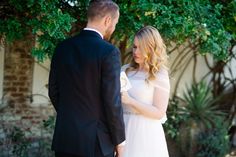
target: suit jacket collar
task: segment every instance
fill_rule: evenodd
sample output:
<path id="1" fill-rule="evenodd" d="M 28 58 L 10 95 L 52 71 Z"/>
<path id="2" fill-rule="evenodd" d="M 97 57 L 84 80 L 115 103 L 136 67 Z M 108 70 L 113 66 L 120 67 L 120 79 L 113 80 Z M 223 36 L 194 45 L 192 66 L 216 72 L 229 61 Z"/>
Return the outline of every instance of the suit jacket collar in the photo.
<path id="1" fill-rule="evenodd" d="M 84 30 L 88 30 L 97 32 L 102 38 L 103 38 L 103 37 L 102 33 L 97 30 L 92 28 L 87 27 L 85 28 L 84 29 Z"/>
<path id="2" fill-rule="evenodd" d="M 94 31 L 88 30 L 82 30 L 80 34 L 82 35 L 91 36 L 97 37 L 101 39 L 103 39 L 100 34 Z"/>

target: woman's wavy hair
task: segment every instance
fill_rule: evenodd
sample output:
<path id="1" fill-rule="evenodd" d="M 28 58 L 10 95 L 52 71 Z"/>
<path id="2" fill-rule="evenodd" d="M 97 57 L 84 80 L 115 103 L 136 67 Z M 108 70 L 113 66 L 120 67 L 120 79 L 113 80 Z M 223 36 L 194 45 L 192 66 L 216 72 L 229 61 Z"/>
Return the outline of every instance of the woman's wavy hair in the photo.
<path id="1" fill-rule="evenodd" d="M 160 34 L 157 29 L 151 26 L 146 26 L 142 28 L 135 34 L 135 37 L 140 45 L 139 48 L 141 52 L 144 57 L 144 68 L 148 70 L 148 78 L 145 80 L 148 82 L 155 79 L 156 77 L 156 73 L 162 68 L 168 69 L 167 68 L 167 62 L 168 56 L 166 52 L 166 47 L 164 43 Z M 134 58 L 132 58 L 132 60 L 129 66 L 126 70 L 126 72 L 138 70 L 139 66 L 134 60 Z"/>

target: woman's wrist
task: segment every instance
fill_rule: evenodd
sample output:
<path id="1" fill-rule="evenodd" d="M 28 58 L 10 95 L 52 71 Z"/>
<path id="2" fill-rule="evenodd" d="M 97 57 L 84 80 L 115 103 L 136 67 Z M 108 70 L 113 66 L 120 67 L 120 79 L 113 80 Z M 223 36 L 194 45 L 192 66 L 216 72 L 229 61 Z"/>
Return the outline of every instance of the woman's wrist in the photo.
<path id="1" fill-rule="evenodd" d="M 136 103 L 135 99 L 131 98 L 130 97 L 130 101 L 128 105 L 133 108 L 135 105 L 135 101 Z"/>

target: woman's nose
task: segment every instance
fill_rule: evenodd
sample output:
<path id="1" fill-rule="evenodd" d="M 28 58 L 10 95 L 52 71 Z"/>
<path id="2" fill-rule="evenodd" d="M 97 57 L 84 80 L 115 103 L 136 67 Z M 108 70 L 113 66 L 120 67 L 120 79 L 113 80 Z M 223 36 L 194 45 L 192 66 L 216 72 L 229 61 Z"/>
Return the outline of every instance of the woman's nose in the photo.
<path id="1" fill-rule="evenodd" d="M 135 55 L 139 54 L 138 53 L 137 49 L 133 49 L 133 54 Z"/>

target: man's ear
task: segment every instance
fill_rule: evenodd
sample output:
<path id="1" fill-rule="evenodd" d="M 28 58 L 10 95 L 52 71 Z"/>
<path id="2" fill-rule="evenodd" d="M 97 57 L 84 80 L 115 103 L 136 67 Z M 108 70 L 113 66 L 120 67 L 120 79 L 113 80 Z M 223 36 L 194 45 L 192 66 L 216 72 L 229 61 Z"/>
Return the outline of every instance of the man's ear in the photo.
<path id="1" fill-rule="evenodd" d="M 105 18 L 104 22 L 105 26 L 109 26 L 111 22 L 111 20 L 112 20 L 110 15 L 108 15 L 103 18 Z"/>

